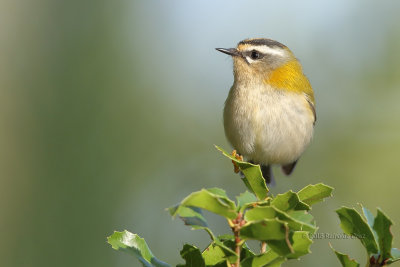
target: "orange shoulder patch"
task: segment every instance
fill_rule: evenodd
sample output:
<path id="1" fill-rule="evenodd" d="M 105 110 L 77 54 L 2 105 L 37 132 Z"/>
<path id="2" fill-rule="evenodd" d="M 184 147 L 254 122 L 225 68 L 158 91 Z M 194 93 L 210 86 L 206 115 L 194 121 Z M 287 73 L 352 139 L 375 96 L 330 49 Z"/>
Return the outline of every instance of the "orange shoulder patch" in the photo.
<path id="1" fill-rule="evenodd" d="M 310 83 L 307 77 L 303 73 L 301 65 L 298 61 L 294 59 L 279 67 L 272 72 L 264 81 L 266 83 L 277 89 L 284 90 L 301 93 L 306 93 L 312 102 L 314 103 L 314 96 L 312 88 Z"/>

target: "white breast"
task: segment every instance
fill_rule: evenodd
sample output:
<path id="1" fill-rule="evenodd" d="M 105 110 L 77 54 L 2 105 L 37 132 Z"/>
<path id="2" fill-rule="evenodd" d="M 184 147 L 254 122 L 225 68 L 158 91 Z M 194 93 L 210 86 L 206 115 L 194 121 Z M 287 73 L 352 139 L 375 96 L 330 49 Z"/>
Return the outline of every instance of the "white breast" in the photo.
<path id="1" fill-rule="evenodd" d="M 239 87 L 234 85 L 231 89 L 225 104 L 224 113 L 224 124 L 226 136 L 235 149 L 249 160 L 267 165 L 270 164 L 287 164 L 293 162 L 298 159 L 312 139 L 314 118 L 305 95 L 281 90 L 275 90 L 263 84 L 259 86 Z"/>

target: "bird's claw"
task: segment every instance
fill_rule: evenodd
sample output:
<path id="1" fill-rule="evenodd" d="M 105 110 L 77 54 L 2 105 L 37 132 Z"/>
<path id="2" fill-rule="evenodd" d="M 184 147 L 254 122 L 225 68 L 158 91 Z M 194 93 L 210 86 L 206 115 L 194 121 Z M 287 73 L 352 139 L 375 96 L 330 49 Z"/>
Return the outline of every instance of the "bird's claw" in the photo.
<path id="1" fill-rule="evenodd" d="M 236 150 L 233 150 L 231 154 L 234 157 L 238 160 L 243 161 L 243 156 L 239 155 Z M 233 160 L 232 161 L 232 162 L 234 166 L 234 171 L 235 173 L 239 173 L 240 171 L 238 164 Z"/>

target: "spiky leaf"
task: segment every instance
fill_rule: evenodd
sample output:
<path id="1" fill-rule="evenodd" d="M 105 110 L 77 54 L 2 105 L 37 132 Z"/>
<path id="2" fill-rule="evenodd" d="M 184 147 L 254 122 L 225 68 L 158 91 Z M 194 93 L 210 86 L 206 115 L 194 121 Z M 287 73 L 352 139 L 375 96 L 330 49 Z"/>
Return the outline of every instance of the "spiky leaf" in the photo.
<path id="1" fill-rule="evenodd" d="M 341 253 L 337 251 L 331 246 L 331 248 L 334 252 L 341 263 L 343 267 L 358 267 L 361 265 L 358 262 L 353 259 L 350 259 L 348 255 Z"/>
<path id="2" fill-rule="evenodd" d="M 185 264 L 180 264 L 176 266 L 178 267 L 206 267 L 205 262 L 199 249 L 193 245 L 185 244 L 180 252 L 181 257 L 185 260 Z"/>
<path id="3" fill-rule="evenodd" d="M 214 266 L 225 263 L 226 267 L 226 262 L 231 263 L 236 262 L 237 256 L 234 251 L 235 247 L 235 243 L 233 235 L 227 235 L 225 236 L 220 236 L 214 241 L 203 251 L 202 255 L 204 259 L 207 266 Z M 241 258 L 246 258 L 244 257 L 250 256 L 250 251 L 244 243 L 241 253 Z"/>
<path id="4" fill-rule="evenodd" d="M 381 257 L 383 260 L 391 258 L 391 254 L 392 242 L 393 237 L 390 231 L 390 228 L 393 223 L 392 222 L 380 209 L 378 209 L 377 214 L 374 221 L 373 228 L 376 232 L 378 237 L 378 244 L 380 252 Z"/>
<path id="5" fill-rule="evenodd" d="M 251 193 L 247 191 L 243 192 L 245 193 L 241 193 L 237 198 L 236 196 L 237 202 L 237 206 L 240 212 L 241 211 L 242 211 L 246 208 L 249 203 L 254 203 L 258 200 L 257 199 L 254 194 Z"/>
<path id="6" fill-rule="evenodd" d="M 131 233 L 126 230 L 122 232 L 115 232 L 107 238 L 108 242 L 112 247 L 114 249 L 123 251 L 129 254 L 134 256 L 141 262 L 143 266 L 148 267 L 169 267 L 170 265 L 161 261 L 154 257 L 147 244 L 143 238 L 141 238 L 136 234 Z"/>
<path id="7" fill-rule="evenodd" d="M 221 189 L 215 188 L 209 189 L 203 189 L 199 191 L 195 192 L 191 194 L 187 197 L 179 204 L 169 209 L 171 215 L 174 216 L 180 211 L 180 207 L 195 207 L 203 209 L 212 212 L 230 219 L 233 219 L 237 217 L 236 206 L 234 202 L 227 197 L 225 192 Z"/>
<path id="8" fill-rule="evenodd" d="M 196 207 L 189 207 L 178 205 L 175 206 L 169 209 L 171 215 L 177 215 L 184 221 L 185 225 L 193 226 L 197 226 L 208 227 L 208 226 L 207 222 L 202 213 L 201 209 Z"/>
<path id="9" fill-rule="evenodd" d="M 367 222 L 371 229 L 375 239 L 376 243 L 378 243 L 378 236 L 376 232 L 373 228 L 375 219 L 371 211 L 364 207 L 360 204 L 363 211 L 364 217 L 366 218 Z"/>
<path id="10" fill-rule="evenodd" d="M 253 240 L 266 241 L 271 248 L 273 250 L 280 255 L 284 256 L 294 252 L 290 243 L 289 236 L 289 228 L 287 223 L 279 220 L 275 218 L 276 219 L 267 219 L 256 221 L 247 222 L 241 229 L 240 234 L 241 239 L 246 240 Z"/>
<path id="11" fill-rule="evenodd" d="M 234 157 L 225 151 L 221 147 L 215 146 L 218 150 L 222 152 L 225 156 L 234 161 L 238 166 L 240 170 L 244 175 L 243 181 L 249 190 L 255 194 L 259 200 L 265 199 L 269 190 L 264 179 L 259 165 L 252 164 L 244 161 L 239 160 Z"/>
<path id="12" fill-rule="evenodd" d="M 304 222 L 296 219 L 292 217 L 288 214 L 272 206 L 258 206 L 248 210 L 245 214 L 245 221 L 257 221 L 265 219 L 272 219 L 276 218 L 281 221 L 286 222 L 291 230 L 299 231 L 304 230 L 309 231 L 313 234 L 316 230 L 316 227 L 310 223 Z"/>
<path id="13" fill-rule="evenodd" d="M 303 202 L 304 202 L 310 206 L 321 201 L 325 198 L 330 197 L 332 194 L 333 188 L 329 186 L 319 183 L 320 184 L 313 185 L 309 185 L 304 188 L 298 192 L 299 199 Z"/>
<path id="14" fill-rule="evenodd" d="M 306 203 L 300 200 L 298 194 L 292 191 L 289 191 L 283 194 L 279 194 L 271 201 L 271 205 L 272 205 L 279 209 L 283 211 L 298 210 L 308 210 L 311 208 Z"/>
<path id="15" fill-rule="evenodd" d="M 268 251 L 262 254 L 258 255 L 254 255 L 246 258 L 242 260 L 241 265 L 243 267 L 277 267 L 281 266 L 282 263 L 286 261 L 286 258 L 279 255 L 272 250 L 270 248 Z"/>
<path id="16" fill-rule="evenodd" d="M 378 247 L 371 229 L 358 212 L 353 208 L 343 207 L 335 211 L 339 216 L 341 223 L 340 225 L 344 232 L 349 235 L 352 235 L 358 238 L 366 249 L 369 255 L 374 254 L 378 252 Z"/>

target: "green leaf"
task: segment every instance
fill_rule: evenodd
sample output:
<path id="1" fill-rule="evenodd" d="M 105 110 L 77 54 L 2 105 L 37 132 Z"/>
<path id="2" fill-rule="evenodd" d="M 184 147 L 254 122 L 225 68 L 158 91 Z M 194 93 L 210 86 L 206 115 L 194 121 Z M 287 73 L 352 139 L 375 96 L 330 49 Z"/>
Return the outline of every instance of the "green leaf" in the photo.
<path id="1" fill-rule="evenodd" d="M 272 205 L 279 209 L 283 211 L 296 210 L 308 210 L 310 209 L 309 205 L 308 205 L 300 200 L 298 194 L 292 191 L 289 191 L 283 194 L 279 194 L 272 200 L 271 205 Z"/>
<path id="2" fill-rule="evenodd" d="M 205 262 L 200 251 L 197 247 L 187 244 L 186 243 L 180 253 L 181 257 L 184 259 L 186 263 L 177 265 L 177 267 L 206 267 Z"/>
<path id="3" fill-rule="evenodd" d="M 305 211 L 299 210 L 301 211 L 289 211 L 288 214 L 294 219 L 302 222 L 306 224 L 309 224 L 315 227 L 314 223 L 315 223 L 313 216 Z"/>
<path id="4" fill-rule="evenodd" d="M 244 175 L 243 181 L 249 190 L 255 194 L 259 200 L 264 200 L 267 196 L 269 189 L 268 189 L 264 178 L 263 178 L 261 170 L 259 165 L 252 164 L 247 162 L 238 160 L 218 146 L 215 146 L 218 150 L 222 152 L 225 156 L 234 161 L 238 166 L 240 170 Z"/>
<path id="5" fill-rule="evenodd" d="M 304 188 L 298 192 L 299 199 L 307 204 L 311 206 L 312 205 L 323 200 L 324 198 L 329 197 L 332 195 L 333 188 L 328 186 L 321 183 L 314 185 L 309 185 Z"/>
<path id="6" fill-rule="evenodd" d="M 318 229 L 313 225 L 296 219 L 292 217 L 288 214 L 271 206 L 258 206 L 248 210 L 245 214 L 245 221 L 257 221 L 265 219 L 272 219 L 276 218 L 280 220 L 288 223 L 290 230 L 294 230 L 298 231 L 305 230 L 313 233 Z"/>
<path id="7" fill-rule="evenodd" d="M 313 241 L 309 238 L 309 232 L 307 231 L 296 231 L 290 234 L 290 241 L 292 245 L 294 252 L 286 256 L 287 258 L 292 259 L 298 258 L 304 255 L 311 253 L 310 248 L 311 245 Z"/>
<path id="8" fill-rule="evenodd" d="M 291 211 L 287 213 L 291 218 L 299 222 L 303 225 L 301 230 L 309 231 L 311 233 L 309 234 L 313 234 L 317 231 L 318 227 L 317 227 L 314 219 L 313 216 L 305 211 Z"/>
<path id="9" fill-rule="evenodd" d="M 237 198 L 236 196 L 237 201 L 237 205 L 240 212 L 241 212 L 245 209 L 246 209 L 248 204 L 250 203 L 254 203 L 258 200 L 257 199 L 254 194 L 251 193 L 247 191 L 243 192 L 245 193 L 241 193 Z"/>
<path id="10" fill-rule="evenodd" d="M 108 242 L 112 247 L 114 249 L 123 251 L 134 256 L 141 262 L 143 266 L 148 267 L 166 267 L 170 265 L 159 260 L 155 258 L 144 239 L 141 238 L 136 234 L 131 233 L 126 230 L 122 232 L 115 232 L 107 238 Z"/>
<path id="11" fill-rule="evenodd" d="M 208 227 L 207 221 L 204 217 L 200 208 L 193 207 L 189 207 L 178 205 L 169 209 L 171 215 L 177 215 L 184 221 L 185 225 L 194 226 Z"/>
<path id="12" fill-rule="evenodd" d="M 375 219 L 372 213 L 366 208 L 361 205 L 362 210 L 364 215 L 367 220 L 367 222 L 371 229 L 375 239 L 376 243 L 378 243 L 378 236 L 374 229 L 373 230 L 374 222 Z"/>
<path id="13" fill-rule="evenodd" d="M 378 244 L 380 252 L 381 258 L 383 261 L 389 258 L 391 258 L 391 254 L 392 242 L 393 237 L 390 231 L 390 226 L 393 224 L 391 220 L 379 209 L 377 211 L 377 215 L 374 221 L 373 228 L 376 232 L 378 236 Z"/>
<path id="14" fill-rule="evenodd" d="M 208 266 L 213 266 L 217 264 L 222 262 L 226 262 L 228 260 L 228 256 L 225 250 L 224 250 L 219 246 L 214 243 L 216 242 L 212 242 L 203 252 L 202 255 L 205 261 L 205 264 Z"/>
<path id="15" fill-rule="evenodd" d="M 283 257 L 279 255 L 270 249 L 266 252 L 262 254 L 258 255 L 253 255 L 246 258 L 242 260 L 241 265 L 241 267 L 277 267 L 281 266 L 282 263 L 286 261 L 287 260 Z"/>
<path id="16" fill-rule="evenodd" d="M 214 188 L 205 189 L 208 191 L 211 193 L 212 193 L 218 196 L 223 198 L 227 198 L 228 200 L 228 197 L 225 191 L 225 190 L 218 188 L 214 187 Z"/>
<path id="17" fill-rule="evenodd" d="M 248 247 L 246 243 L 244 243 L 242 247 L 240 256 L 241 260 L 242 260 L 246 258 L 255 256 L 255 253 Z M 232 239 L 233 244 L 234 246 L 235 244 L 234 239 L 233 241 Z M 233 245 L 232 247 L 233 250 Z"/>
<path id="18" fill-rule="evenodd" d="M 172 217 L 177 215 L 184 221 L 185 225 L 191 226 L 193 230 L 205 230 L 209 235 L 212 240 L 215 240 L 215 237 L 211 230 L 208 227 L 206 219 L 203 216 L 202 211 L 200 208 L 188 206 L 190 207 L 186 207 L 179 204 L 175 206 L 168 209 Z"/>
<path id="19" fill-rule="evenodd" d="M 276 240 L 267 242 L 270 248 L 267 252 L 260 255 L 254 256 L 250 256 L 249 258 L 242 260 L 244 261 L 240 264 L 244 267 L 250 266 L 254 267 L 263 266 L 279 266 L 287 259 L 296 259 L 302 256 L 310 253 L 310 245 L 312 244 L 312 240 L 308 237 L 308 232 L 304 231 L 296 231 L 290 233 L 287 238 L 292 245 L 290 247 L 290 251 L 285 243 L 287 241 L 278 241 Z"/>
<path id="20" fill-rule="evenodd" d="M 362 210 L 364 215 L 367 220 L 368 225 L 371 227 L 372 230 L 374 223 L 374 217 L 371 211 L 370 211 L 366 208 L 361 205 Z"/>
<path id="21" fill-rule="evenodd" d="M 388 260 L 387 264 L 391 264 L 400 260 L 400 250 L 396 248 L 392 248 L 391 251 L 392 259 Z"/>
<path id="22" fill-rule="evenodd" d="M 207 266 L 214 266 L 221 263 L 226 263 L 227 261 L 233 263 L 236 261 L 237 257 L 236 253 L 233 250 L 235 245 L 234 238 L 231 234 L 230 236 L 220 236 L 214 241 L 203 251 L 202 255 L 204 259 Z M 247 252 L 242 249 L 241 257 L 245 257 Z M 243 248 L 246 248 L 245 244 Z"/>
<path id="23" fill-rule="evenodd" d="M 248 209 L 251 209 L 257 207 L 264 207 L 268 206 L 269 207 L 271 203 L 272 198 L 268 198 L 268 199 L 260 201 L 252 202 L 247 203 L 242 206 L 239 211 L 243 213 L 246 213 Z"/>
<path id="24" fill-rule="evenodd" d="M 237 217 L 236 206 L 234 202 L 227 197 L 226 198 L 226 193 L 221 189 L 213 188 L 211 189 L 203 189 L 200 191 L 195 192 L 191 194 L 183 200 L 180 204 L 169 209 L 171 215 L 175 216 L 179 210 L 179 206 L 190 207 L 195 207 L 203 209 L 212 212 L 230 219 L 234 219 Z"/>
<path id="25" fill-rule="evenodd" d="M 206 219 L 203 216 L 202 211 L 200 208 L 189 206 L 189 207 L 178 205 L 172 207 L 168 209 L 172 217 L 173 216 L 177 216 L 184 221 L 185 225 L 191 226 L 192 230 L 205 230 L 209 235 L 212 240 L 215 240 L 215 237 L 211 230 L 208 226 Z"/>
<path id="26" fill-rule="evenodd" d="M 354 259 L 350 259 L 348 255 L 341 253 L 337 251 L 330 245 L 332 250 L 333 250 L 337 257 L 341 263 L 343 267 L 358 267 L 361 265 L 358 263 Z"/>
<path id="27" fill-rule="evenodd" d="M 286 237 L 287 227 L 285 223 L 280 221 L 276 219 L 263 219 L 263 220 L 247 222 L 240 230 L 240 235 L 241 239 L 246 239 L 244 240 L 250 239 L 262 241 L 279 240 L 284 240 Z"/>
<path id="28" fill-rule="evenodd" d="M 287 223 L 281 221 L 277 219 L 265 219 L 263 220 L 247 222 L 241 229 L 240 232 L 240 238 L 244 240 L 249 240 L 249 239 L 262 241 L 266 241 L 271 249 L 280 255 L 284 256 L 294 252 L 290 243 L 289 238 L 289 229 Z"/>
<path id="29" fill-rule="evenodd" d="M 245 220 L 248 222 L 255 221 L 259 221 L 265 219 L 273 219 L 277 217 L 277 214 L 276 209 L 270 206 L 257 206 L 253 208 L 248 210 L 247 210 L 244 216 Z"/>
<path id="30" fill-rule="evenodd" d="M 363 219 L 359 213 L 353 208 L 343 207 L 335 211 L 338 215 L 341 222 L 340 226 L 346 234 L 354 236 L 358 238 L 366 249 L 369 255 L 374 254 L 378 252 L 378 247 L 371 229 L 367 223 Z"/>

